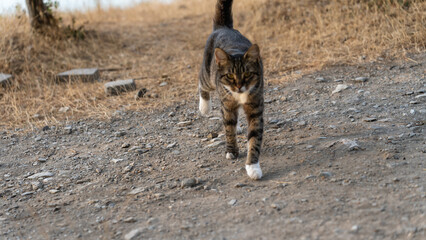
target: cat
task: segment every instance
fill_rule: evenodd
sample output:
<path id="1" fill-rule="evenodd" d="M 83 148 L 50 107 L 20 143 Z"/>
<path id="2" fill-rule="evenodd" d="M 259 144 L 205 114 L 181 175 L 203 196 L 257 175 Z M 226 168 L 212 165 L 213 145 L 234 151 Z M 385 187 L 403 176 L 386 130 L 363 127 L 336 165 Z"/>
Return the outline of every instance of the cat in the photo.
<path id="1" fill-rule="evenodd" d="M 248 176 L 252 179 L 257 180 L 262 178 L 262 171 L 260 167 L 259 159 L 262 141 L 264 120 L 263 121 L 264 103 L 263 90 L 264 86 L 263 73 L 263 66 L 258 45 L 252 43 L 238 31 L 233 28 L 232 5 L 234 0 L 218 0 L 216 4 L 216 10 L 213 23 L 213 31 L 207 40 L 204 53 L 202 66 L 199 75 L 199 93 L 200 97 L 199 108 L 202 115 L 207 115 L 211 110 L 211 92 L 216 91 L 219 96 L 221 104 L 221 110 L 226 136 L 226 159 L 237 159 L 239 152 L 236 136 L 236 126 L 238 122 L 238 109 L 242 107 L 247 117 L 248 127 L 247 133 L 248 151 L 245 165 Z"/>

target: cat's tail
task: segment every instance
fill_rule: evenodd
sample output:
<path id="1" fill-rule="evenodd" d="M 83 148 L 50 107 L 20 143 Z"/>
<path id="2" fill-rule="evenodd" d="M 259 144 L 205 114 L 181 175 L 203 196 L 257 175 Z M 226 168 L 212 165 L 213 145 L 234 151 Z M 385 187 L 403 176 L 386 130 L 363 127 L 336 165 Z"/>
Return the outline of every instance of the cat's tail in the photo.
<path id="1" fill-rule="evenodd" d="M 213 27 L 214 31 L 215 30 L 222 27 L 233 28 L 232 6 L 233 1 L 234 0 L 217 0 L 216 9 L 216 10 L 213 22 L 214 22 Z"/>

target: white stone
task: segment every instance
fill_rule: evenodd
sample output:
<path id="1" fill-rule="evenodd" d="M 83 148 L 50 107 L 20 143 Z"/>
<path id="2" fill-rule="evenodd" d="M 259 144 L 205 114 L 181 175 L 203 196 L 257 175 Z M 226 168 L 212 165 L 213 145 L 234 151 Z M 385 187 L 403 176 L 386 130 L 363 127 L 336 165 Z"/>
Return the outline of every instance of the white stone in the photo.
<path id="1" fill-rule="evenodd" d="M 32 179 L 45 178 L 54 176 L 54 174 L 50 172 L 42 172 L 40 173 L 34 174 L 28 177 L 28 179 Z"/>
<path id="2" fill-rule="evenodd" d="M 344 90 L 349 88 L 349 86 L 344 84 L 338 84 L 335 90 L 331 92 L 333 93 L 332 94 L 338 93 Z"/>

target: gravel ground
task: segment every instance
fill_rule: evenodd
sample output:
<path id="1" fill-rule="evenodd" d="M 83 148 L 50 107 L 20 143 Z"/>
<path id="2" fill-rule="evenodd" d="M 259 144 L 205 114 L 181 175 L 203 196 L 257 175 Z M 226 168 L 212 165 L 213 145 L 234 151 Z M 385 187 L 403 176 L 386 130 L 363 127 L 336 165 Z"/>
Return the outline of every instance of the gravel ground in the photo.
<path id="1" fill-rule="evenodd" d="M 406 61 L 368 63 L 356 66 L 335 66 L 310 74 L 300 73 L 300 78 L 293 82 L 275 84 L 282 76 L 268 76 L 265 95 L 266 105 L 265 118 L 266 126 L 261 162 L 264 178 L 260 181 L 249 181 L 244 169 L 245 134 L 239 135 L 239 142 L 242 153 L 238 160 L 225 160 L 223 131 L 217 101 L 211 117 L 200 117 L 197 108 L 198 96 L 166 109 L 149 112 L 117 112 L 114 118 L 106 122 L 89 119 L 62 125 L 48 126 L 28 133 L 18 130 L 0 130 L 0 239 L 425 239 L 426 220 L 425 181 L 426 65 L 426 54 L 419 54 Z M 247 126 L 243 118 L 243 130 Z"/>

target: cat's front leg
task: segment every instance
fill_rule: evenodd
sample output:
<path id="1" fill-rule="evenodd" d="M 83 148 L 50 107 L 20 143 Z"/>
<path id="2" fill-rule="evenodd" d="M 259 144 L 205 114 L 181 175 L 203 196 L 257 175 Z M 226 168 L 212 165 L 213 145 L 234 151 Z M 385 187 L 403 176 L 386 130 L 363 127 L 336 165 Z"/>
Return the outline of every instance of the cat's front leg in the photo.
<path id="1" fill-rule="evenodd" d="M 249 177 L 255 180 L 261 179 L 262 175 L 262 171 L 260 167 L 259 160 L 263 134 L 263 127 L 264 123 L 263 116 L 263 105 L 261 101 L 260 103 L 256 104 L 245 104 L 244 109 L 247 116 L 248 126 L 248 139 L 247 137 L 248 145 L 248 151 L 246 163 L 246 170 Z"/>
<path id="2" fill-rule="evenodd" d="M 235 159 L 238 157 L 239 153 L 236 136 L 236 128 L 238 120 L 238 108 L 235 106 L 228 106 L 222 103 L 221 112 L 222 112 L 224 127 L 225 125 L 226 143 L 226 158 L 229 159 Z"/>

